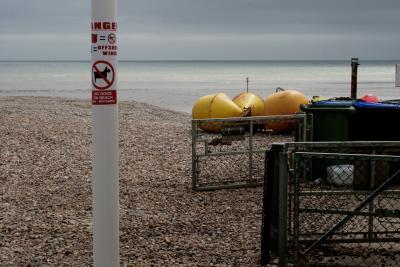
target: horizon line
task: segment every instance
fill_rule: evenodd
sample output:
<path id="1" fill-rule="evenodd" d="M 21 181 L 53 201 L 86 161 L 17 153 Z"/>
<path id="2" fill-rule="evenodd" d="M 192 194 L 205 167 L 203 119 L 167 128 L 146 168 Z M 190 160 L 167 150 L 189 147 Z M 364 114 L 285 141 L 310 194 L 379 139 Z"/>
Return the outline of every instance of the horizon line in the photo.
<path id="1" fill-rule="evenodd" d="M 314 62 L 321 61 L 347 61 L 351 62 L 351 58 L 349 59 L 121 59 L 117 61 L 122 62 L 283 62 L 304 61 Z M 1 60 L 0 58 L 0 62 L 91 62 L 91 59 L 81 60 L 77 60 L 79 59 L 74 60 L 64 59 L 13 59 Z M 358 58 L 360 62 L 365 61 L 400 61 L 400 59 L 362 59 Z"/>

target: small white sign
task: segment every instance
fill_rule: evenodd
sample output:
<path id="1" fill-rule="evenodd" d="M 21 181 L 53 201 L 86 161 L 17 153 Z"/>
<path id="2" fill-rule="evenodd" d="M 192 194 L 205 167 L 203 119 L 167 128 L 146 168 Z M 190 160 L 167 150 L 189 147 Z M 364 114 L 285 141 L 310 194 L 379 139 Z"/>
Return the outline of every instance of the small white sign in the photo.
<path id="1" fill-rule="evenodd" d="M 395 85 L 396 87 L 400 87 L 400 64 L 396 64 L 396 68 L 395 68 L 396 70 L 395 73 L 396 71 L 395 76 Z"/>

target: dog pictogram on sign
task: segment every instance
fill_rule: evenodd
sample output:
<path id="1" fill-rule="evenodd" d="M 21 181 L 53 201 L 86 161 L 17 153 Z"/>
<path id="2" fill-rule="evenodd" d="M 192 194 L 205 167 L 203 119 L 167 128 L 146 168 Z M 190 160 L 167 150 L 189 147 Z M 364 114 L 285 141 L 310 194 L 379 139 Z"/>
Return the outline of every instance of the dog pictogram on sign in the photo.
<path id="1" fill-rule="evenodd" d="M 93 86 L 97 89 L 103 90 L 107 89 L 111 87 L 114 81 L 115 76 L 115 72 L 113 67 L 109 62 L 100 60 L 101 61 L 96 61 L 92 66 L 92 82 Z"/>

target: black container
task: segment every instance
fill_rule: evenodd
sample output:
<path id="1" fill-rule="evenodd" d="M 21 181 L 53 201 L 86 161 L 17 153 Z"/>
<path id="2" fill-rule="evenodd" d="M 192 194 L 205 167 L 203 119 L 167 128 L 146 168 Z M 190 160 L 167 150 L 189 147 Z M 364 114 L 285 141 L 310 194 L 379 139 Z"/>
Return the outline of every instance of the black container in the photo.
<path id="1" fill-rule="evenodd" d="M 400 141 L 400 104 L 388 102 L 372 103 L 359 101 L 354 103 L 354 107 L 357 111 L 356 116 L 357 118 L 355 127 L 353 129 L 353 134 L 354 140 L 371 141 Z"/>

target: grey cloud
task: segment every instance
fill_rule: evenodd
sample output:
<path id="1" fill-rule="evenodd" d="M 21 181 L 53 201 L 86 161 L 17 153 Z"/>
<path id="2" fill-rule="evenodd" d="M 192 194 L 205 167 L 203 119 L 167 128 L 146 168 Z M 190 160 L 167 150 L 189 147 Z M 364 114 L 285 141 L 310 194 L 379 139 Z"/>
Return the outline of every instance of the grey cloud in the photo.
<path id="1" fill-rule="evenodd" d="M 373 28 L 384 29 L 391 23 L 398 22 L 397 14 L 400 8 L 400 1 L 390 1 L 370 1 L 366 0 L 348 1 L 338 0 L 334 1 L 320 0 L 287 1 L 221 0 L 185 1 L 186 0 L 162 1 L 150 0 L 146 1 L 137 1 L 121 2 L 121 17 L 127 21 L 132 20 L 136 22 L 142 17 L 148 24 L 134 24 L 130 25 L 144 31 L 148 26 L 155 30 L 173 30 L 190 29 L 196 31 L 224 31 L 246 30 L 251 32 L 280 31 L 296 26 L 300 28 L 321 28 L 326 26 L 331 30 L 347 30 L 347 28 L 369 29 Z M 154 24 L 159 27 L 154 29 Z M 146 14 L 144 18 L 141 14 Z"/>
<path id="2" fill-rule="evenodd" d="M 396 26 L 400 24 L 400 1 L 396 0 L 231 0 L 118 0 L 119 35 L 121 59 L 205 59 L 247 58 L 251 59 L 274 58 L 343 58 L 356 54 L 370 58 L 389 58 L 398 57 L 396 46 L 400 47 L 399 32 Z M 54 47 L 64 47 L 65 57 L 75 59 L 89 58 L 87 49 L 90 29 L 90 0 L 2 0 L 0 12 L 0 60 L 12 57 L 21 57 L 22 53 L 15 48 L 27 50 L 35 46 L 36 57 L 58 58 L 59 55 Z M 30 55 L 26 52 L 24 58 Z"/>
<path id="3" fill-rule="evenodd" d="M 84 1 L 38 0 L 2 0 L 6 2 L 0 10 L 0 21 L 1 25 L 0 29 L 0 33 L 47 33 L 70 32 L 82 32 L 86 29 L 90 30 L 90 1 Z"/>

